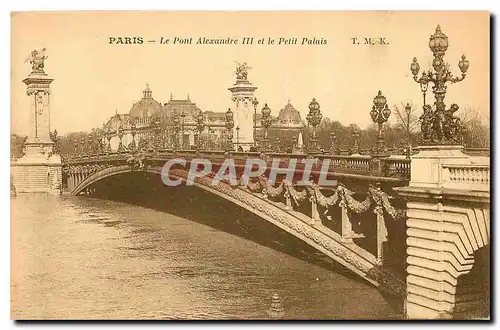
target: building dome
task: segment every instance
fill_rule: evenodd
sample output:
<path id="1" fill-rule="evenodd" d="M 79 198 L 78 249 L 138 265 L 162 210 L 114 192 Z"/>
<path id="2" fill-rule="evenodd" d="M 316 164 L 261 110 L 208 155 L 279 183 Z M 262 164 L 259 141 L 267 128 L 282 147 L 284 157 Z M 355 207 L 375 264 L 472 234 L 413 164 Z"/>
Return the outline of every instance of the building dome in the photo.
<path id="1" fill-rule="evenodd" d="M 130 117 L 138 117 L 145 118 L 155 116 L 161 114 L 162 105 L 158 102 L 152 98 L 152 92 L 150 89 L 148 84 L 146 84 L 146 88 L 143 92 L 143 96 L 141 100 L 135 103 L 132 107 L 129 113 Z"/>
<path id="2" fill-rule="evenodd" d="M 289 100 L 287 104 L 283 109 L 280 110 L 280 111 L 277 118 L 277 122 L 280 124 L 300 124 L 302 120 L 299 111 L 294 108 L 291 104 Z"/>

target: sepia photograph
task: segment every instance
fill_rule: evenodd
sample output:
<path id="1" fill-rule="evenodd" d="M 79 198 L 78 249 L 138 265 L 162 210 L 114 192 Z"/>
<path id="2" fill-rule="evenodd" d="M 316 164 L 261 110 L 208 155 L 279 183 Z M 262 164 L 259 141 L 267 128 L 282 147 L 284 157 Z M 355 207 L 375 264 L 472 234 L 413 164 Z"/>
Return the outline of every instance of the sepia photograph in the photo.
<path id="1" fill-rule="evenodd" d="M 489 11 L 11 11 L 10 208 L 10 319 L 15 320 L 171 320 L 490 320 L 490 25 L 492 21 Z"/>

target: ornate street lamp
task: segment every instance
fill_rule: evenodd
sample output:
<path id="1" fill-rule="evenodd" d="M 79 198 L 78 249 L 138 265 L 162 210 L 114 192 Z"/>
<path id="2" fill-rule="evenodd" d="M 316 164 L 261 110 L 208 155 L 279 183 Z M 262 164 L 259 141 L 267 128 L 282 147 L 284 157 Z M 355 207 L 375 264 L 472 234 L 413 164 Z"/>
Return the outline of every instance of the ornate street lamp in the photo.
<path id="1" fill-rule="evenodd" d="M 185 111 L 183 111 L 180 116 L 181 116 L 181 134 L 182 138 L 181 141 L 181 150 L 185 148 L 184 137 L 184 132 L 185 116 L 186 116 L 184 112 Z"/>
<path id="2" fill-rule="evenodd" d="M 312 134 L 310 138 L 310 147 L 309 145 L 310 152 L 317 152 L 318 150 L 318 145 L 316 135 L 316 128 L 320 123 L 322 119 L 322 115 L 320 109 L 320 105 L 316 100 L 314 97 L 313 99 L 309 105 L 309 112 L 307 116 L 306 117 L 307 123 L 313 127 Z"/>
<path id="3" fill-rule="evenodd" d="M 261 124 L 263 128 L 264 126 L 264 136 L 263 141 L 264 147 L 264 151 L 268 151 L 268 129 L 271 125 L 272 121 L 271 115 L 271 110 L 266 103 L 264 107 L 262 108 L 261 113 L 262 113 L 261 120 Z"/>
<path id="4" fill-rule="evenodd" d="M 95 147 L 94 141 L 94 137 L 92 133 L 89 133 L 87 136 L 87 144 L 88 154 L 90 155 L 94 153 Z"/>
<path id="5" fill-rule="evenodd" d="M 111 152 L 111 146 L 110 141 L 114 132 L 111 130 L 109 126 L 106 129 L 106 138 L 108 142 L 106 148 L 106 152 Z"/>
<path id="6" fill-rule="evenodd" d="M 253 134 L 254 146 L 257 146 L 257 108 L 259 103 L 256 97 L 255 96 L 252 102 L 252 103 L 254 107 L 254 127 Z"/>
<path id="7" fill-rule="evenodd" d="M 239 132 L 240 128 L 238 125 L 236 128 L 236 136 L 237 134 L 236 141 L 236 150 L 239 151 Z"/>
<path id="8" fill-rule="evenodd" d="M 153 123 L 153 129 L 155 136 L 154 150 L 159 150 L 161 147 L 161 143 L 160 134 L 161 132 L 160 119 L 156 117 Z"/>
<path id="9" fill-rule="evenodd" d="M 123 152 L 125 150 L 123 145 L 122 140 L 124 134 L 122 125 L 121 124 L 118 128 L 118 133 L 119 141 L 118 152 Z"/>
<path id="10" fill-rule="evenodd" d="M 105 149 L 103 144 L 104 134 L 103 129 L 98 129 L 97 132 L 97 143 L 98 153 L 101 154 L 106 150 L 103 149 Z"/>
<path id="11" fill-rule="evenodd" d="M 173 126 L 175 134 L 173 146 L 174 149 L 178 149 L 179 143 L 179 133 L 180 129 L 179 124 L 180 120 L 178 115 L 176 113 L 173 118 Z"/>
<path id="12" fill-rule="evenodd" d="M 360 133 L 359 135 L 359 133 L 355 126 L 353 126 L 353 134 L 352 132 L 354 142 L 352 147 L 350 151 L 350 154 L 359 154 L 359 141 L 358 141 Z"/>
<path id="13" fill-rule="evenodd" d="M 387 156 L 385 149 L 382 128 L 383 123 L 387 122 L 391 112 L 387 104 L 387 100 L 385 96 L 383 96 L 380 90 L 377 95 L 374 99 L 372 109 L 370 113 L 372 120 L 374 123 L 378 124 L 378 135 L 377 142 L 375 147 L 373 156 L 377 156 L 378 157 L 383 156 Z"/>
<path id="14" fill-rule="evenodd" d="M 197 117 L 197 129 L 198 133 L 197 142 L 197 149 L 202 149 L 201 142 L 201 136 L 205 126 L 204 121 L 204 117 L 202 113 L 200 112 Z"/>
<path id="15" fill-rule="evenodd" d="M 80 140 L 80 144 L 81 156 L 84 156 L 85 154 L 86 139 L 83 135 Z"/>
<path id="16" fill-rule="evenodd" d="M 209 135 L 210 147 L 213 147 L 214 150 L 216 147 L 216 142 L 215 131 L 213 129 L 209 129 Z"/>
<path id="17" fill-rule="evenodd" d="M 331 155 L 335 155 L 337 154 L 339 150 L 338 149 L 336 133 L 335 132 L 331 132 L 333 133 L 330 133 L 330 151 Z"/>
<path id="18" fill-rule="evenodd" d="M 454 77 L 449 70 L 449 64 L 444 61 L 443 58 L 448 47 L 448 37 L 441 30 L 440 26 L 438 25 L 434 34 L 430 36 L 429 45 L 434 57 L 432 64 L 433 68 L 419 78 L 418 74 L 420 66 L 416 58 L 413 58 L 410 68 L 414 80 L 419 83 L 423 92 L 427 90 L 427 84 L 431 81 L 434 85 L 432 89 L 435 97 L 434 109 L 430 106 L 424 103 L 424 113 L 420 118 L 422 121 L 421 128 L 423 135 L 423 143 L 428 145 L 443 144 L 459 144 L 460 124 L 460 120 L 452 114 L 460 109 L 455 103 L 447 110 L 444 101 L 447 86 L 446 82 L 456 83 L 461 81 L 465 78 L 469 63 L 464 54 L 458 64 L 461 73 L 461 77 Z"/>
<path id="19" fill-rule="evenodd" d="M 134 120 L 131 125 L 131 130 L 132 140 L 129 145 L 129 149 L 132 150 L 136 150 L 136 144 L 135 137 L 137 132 L 136 131 L 136 124 Z"/>
<path id="20" fill-rule="evenodd" d="M 227 134 L 226 137 L 227 140 L 226 145 L 226 150 L 229 151 L 233 151 L 233 131 L 232 131 L 234 127 L 233 113 L 229 107 L 225 115 L 226 123 Z"/>

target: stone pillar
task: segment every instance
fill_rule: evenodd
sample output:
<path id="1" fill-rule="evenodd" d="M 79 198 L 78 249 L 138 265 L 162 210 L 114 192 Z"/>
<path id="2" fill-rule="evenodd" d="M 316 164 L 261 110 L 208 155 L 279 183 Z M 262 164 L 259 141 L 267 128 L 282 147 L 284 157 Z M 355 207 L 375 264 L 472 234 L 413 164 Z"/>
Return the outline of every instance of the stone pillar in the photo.
<path id="1" fill-rule="evenodd" d="M 30 100 L 30 131 L 25 144 L 25 155 L 12 164 L 13 183 L 17 192 L 45 192 L 59 194 L 62 188 L 62 180 L 61 159 L 59 155 L 53 154 L 53 143 L 50 137 L 50 84 L 53 80 L 44 71 L 45 50 L 33 51 L 29 59 L 32 66 L 32 72 L 23 81 L 27 87 L 27 94 Z"/>
<path id="2" fill-rule="evenodd" d="M 232 94 L 232 101 L 235 103 L 234 114 L 233 143 L 238 143 L 244 150 L 248 150 L 254 143 L 253 133 L 254 121 L 254 110 L 252 102 L 254 99 L 254 92 L 257 88 L 248 81 L 245 74 L 245 76 L 237 79 L 235 84 L 228 89 Z M 236 132 L 236 127 L 239 127 L 239 133 Z"/>
<path id="3" fill-rule="evenodd" d="M 480 262 L 489 264 L 489 260 L 475 260 L 478 251 L 489 247 L 490 232 L 489 213 L 490 205 L 489 182 L 489 164 L 478 164 L 470 157 L 462 153 L 462 146 L 434 146 L 430 147 L 419 147 L 419 153 L 412 157 L 410 186 L 395 189 L 407 200 L 407 290 L 406 310 L 409 319 L 438 319 L 459 318 L 460 313 L 466 312 L 473 315 L 475 306 L 489 294 L 478 289 L 477 280 L 470 280 L 469 274 L 475 263 Z"/>

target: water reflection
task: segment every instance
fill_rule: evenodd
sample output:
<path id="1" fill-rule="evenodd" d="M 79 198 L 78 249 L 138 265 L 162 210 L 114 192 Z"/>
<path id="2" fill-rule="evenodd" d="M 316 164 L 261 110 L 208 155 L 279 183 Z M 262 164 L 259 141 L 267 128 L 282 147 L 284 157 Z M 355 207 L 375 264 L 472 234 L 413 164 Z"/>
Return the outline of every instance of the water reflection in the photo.
<path id="1" fill-rule="evenodd" d="M 272 294 L 276 292 L 282 299 L 287 318 L 345 319 L 372 318 L 396 318 L 400 315 L 384 300 L 377 290 L 362 282 L 248 240 L 175 215 L 125 203 L 82 197 L 31 195 L 21 195 L 12 199 L 12 244 L 12 317 L 18 319 L 28 318 L 93 319 L 267 319 L 266 310 L 270 307 Z"/>

